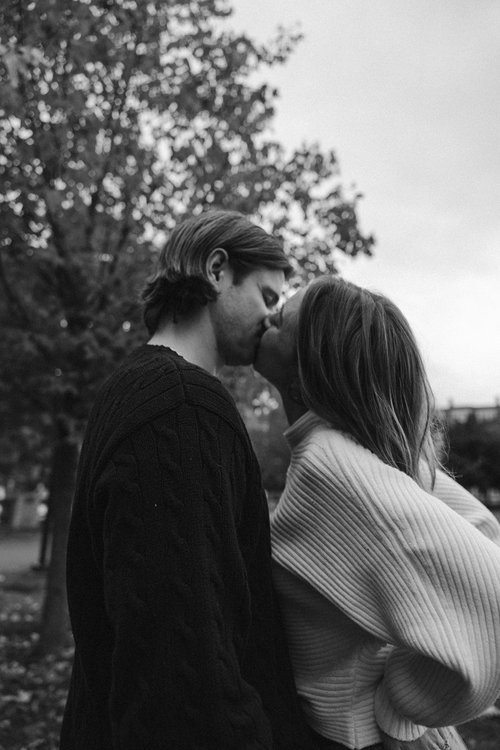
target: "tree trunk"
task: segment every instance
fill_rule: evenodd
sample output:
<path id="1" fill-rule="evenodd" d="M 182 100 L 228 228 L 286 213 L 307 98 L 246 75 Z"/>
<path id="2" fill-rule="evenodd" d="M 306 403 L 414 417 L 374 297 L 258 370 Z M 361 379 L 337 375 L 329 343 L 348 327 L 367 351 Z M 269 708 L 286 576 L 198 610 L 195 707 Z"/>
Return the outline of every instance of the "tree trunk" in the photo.
<path id="1" fill-rule="evenodd" d="M 66 592 L 66 549 L 79 450 L 79 446 L 74 438 L 65 436 L 59 439 L 53 450 L 49 503 L 51 510 L 51 553 L 47 576 L 47 584 L 40 629 L 40 636 L 35 655 L 40 656 L 56 652 L 69 643 L 69 621 Z"/>

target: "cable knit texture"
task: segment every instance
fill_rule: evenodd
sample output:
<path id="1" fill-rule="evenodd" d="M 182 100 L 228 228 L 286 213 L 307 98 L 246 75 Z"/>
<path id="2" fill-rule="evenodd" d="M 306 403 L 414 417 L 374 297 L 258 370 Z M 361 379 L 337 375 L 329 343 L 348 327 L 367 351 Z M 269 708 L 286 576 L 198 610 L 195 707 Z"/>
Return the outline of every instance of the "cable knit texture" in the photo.
<path id="1" fill-rule="evenodd" d="M 313 744 L 299 708 L 272 580 L 268 513 L 259 470 L 246 430 L 229 394 L 215 378 L 163 347 L 144 346 L 132 355 L 104 386 L 91 415 L 81 455 L 68 549 L 68 598 L 76 647 L 71 684 L 62 729 L 61 750 L 245 750 L 313 748 Z"/>
<path id="2" fill-rule="evenodd" d="M 298 690 L 311 725 L 320 734 L 352 748 L 361 748 L 380 741 L 380 729 L 401 740 L 417 739 L 427 727 L 452 725 L 469 720 L 495 701 L 500 689 L 500 527 L 492 515 L 473 497 L 441 471 L 431 496 L 403 473 L 384 464 L 377 457 L 309 412 L 286 432 L 292 453 L 285 491 L 271 518 L 275 579 L 281 597 Z"/>

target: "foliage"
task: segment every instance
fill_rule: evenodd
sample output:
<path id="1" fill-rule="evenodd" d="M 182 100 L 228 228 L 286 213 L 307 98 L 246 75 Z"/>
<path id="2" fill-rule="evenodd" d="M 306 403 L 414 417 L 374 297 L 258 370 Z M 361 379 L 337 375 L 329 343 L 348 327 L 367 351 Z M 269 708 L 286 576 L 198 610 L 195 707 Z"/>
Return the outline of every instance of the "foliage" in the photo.
<path id="1" fill-rule="evenodd" d="M 33 649 L 37 644 L 42 594 L 43 579 L 34 580 L 35 574 L 28 572 L 4 580 L 0 592 L 0 682 L 2 689 L 0 700 L 0 747 L 4 750 L 55 750 L 58 746 L 61 719 L 66 699 L 70 673 L 72 650 L 70 646 L 55 654 L 40 660 L 32 659 Z"/>
<path id="2" fill-rule="evenodd" d="M 449 447 L 447 465 L 456 476 L 458 482 L 467 488 L 476 487 L 482 494 L 492 488 L 500 490 L 500 420 L 478 421 L 472 413 L 464 423 L 455 422 L 449 425 L 447 430 Z"/>
<path id="3" fill-rule="evenodd" d="M 0 165 L 4 174 L 0 188 L 0 278 L 5 300 L 0 309 L 5 335 L 1 348 L 10 354 L 3 380 L 19 414 L 36 412 L 50 415 L 52 425 L 62 434 L 80 433 L 97 385 L 122 355 L 144 337 L 135 300 L 160 242 L 178 217 L 206 206 L 229 206 L 258 216 L 296 252 L 299 272 L 309 275 L 334 267 L 334 248 L 346 253 L 370 252 L 374 240 L 359 233 L 356 212 L 357 195 L 346 199 L 338 180 L 335 154 L 322 152 L 317 145 L 304 146 L 287 157 L 282 146 L 267 135 L 277 93 L 270 85 L 251 83 L 256 70 L 285 62 L 300 37 L 281 31 L 265 48 L 230 30 L 225 22 L 231 10 L 224 0 L 173 1 L 160 4 L 130 0 L 18 0 L 4 3 L 0 15 L 2 34 L 0 76 Z"/>
<path id="4" fill-rule="evenodd" d="M 144 0 L 5 0 L 0 7 L 0 310 L 1 399 L 8 405 L 7 436 L 11 465 L 39 438 L 33 461 L 48 463 L 43 449 L 80 439 L 97 387 L 125 354 L 145 339 L 137 299 L 154 255 L 177 219 L 208 206 L 229 207 L 254 215 L 270 230 L 282 237 L 288 250 L 297 256 L 297 274 L 307 277 L 334 268 L 336 253 L 370 253 L 374 239 L 359 232 L 356 210 L 358 195 L 345 196 L 340 183 L 335 154 L 306 143 L 289 155 L 269 134 L 277 93 L 270 85 L 256 81 L 264 68 L 286 62 L 301 36 L 281 30 L 264 47 L 227 25 L 231 10 L 227 0 L 170 0 L 160 3 Z M 51 474 L 50 485 L 61 486 L 61 479 Z M 71 493 L 58 499 L 69 506 Z M 53 461 L 53 472 L 63 469 Z"/>
<path id="5" fill-rule="evenodd" d="M 38 661 L 31 661 L 29 655 L 31 644 L 30 639 L 19 637 L 11 638 L 7 645 L 0 636 L 0 652 L 2 652 L 2 677 L 3 693 L 0 699 L 0 746 L 6 750 L 23 748 L 45 750 L 58 747 L 59 743 L 60 724 L 67 693 L 70 669 L 69 652 L 50 656 Z"/>
<path id="6" fill-rule="evenodd" d="M 262 483 L 269 494 L 280 495 L 285 485 L 286 473 L 290 458 L 290 452 L 287 444 L 283 436 L 283 431 L 289 426 L 282 408 L 276 408 L 281 399 L 276 390 L 268 385 L 259 394 L 255 401 L 253 410 L 247 417 L 246 421 L 256 454 L 262 469 Z"/>

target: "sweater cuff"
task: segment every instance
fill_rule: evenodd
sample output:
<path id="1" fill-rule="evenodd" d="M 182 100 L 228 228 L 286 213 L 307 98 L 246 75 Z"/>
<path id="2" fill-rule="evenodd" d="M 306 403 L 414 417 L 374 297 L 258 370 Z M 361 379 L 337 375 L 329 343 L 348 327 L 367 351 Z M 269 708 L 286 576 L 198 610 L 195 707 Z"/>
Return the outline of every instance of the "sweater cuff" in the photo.
<path id="1" fill-rule="evenodd" d="M 403 741 L 412 741 L 418 739 L 429 729 L 425 726 L 416 724 L 398 714 L 394 709 L 390 702 L 386 691 L 382 682 L 376 690 L 374 704 L 376 722 L 382 731 L 386 734 L 395 739 Z"/>

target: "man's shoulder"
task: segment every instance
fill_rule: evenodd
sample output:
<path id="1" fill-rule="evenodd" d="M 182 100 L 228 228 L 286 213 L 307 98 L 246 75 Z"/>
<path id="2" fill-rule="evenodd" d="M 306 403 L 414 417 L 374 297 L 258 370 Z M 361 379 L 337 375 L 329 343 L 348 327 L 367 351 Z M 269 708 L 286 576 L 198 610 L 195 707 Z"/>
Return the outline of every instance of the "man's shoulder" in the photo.
<path id="1" fill-rule="evenodd" d="M 218 379 L 198 366 L 188 362 L 171 350 L 164 347 L 146 345 L 131 353 L 103 385 L 95 402 L 89 421 L 89 429 L 107 433 L 122 436 L 179 409 L 196 411 L 200 410 L 231 423 L 237 431 L 245 429 L 232 396 Z"/>
<path id="2" fill-rule="evenodd" d="M 111 453 L 133 435 L 149 434 L 164 434 L 165 425 L 175 432 L 180 423 L 185 431 L 189 425 L 202 425 L 217 435 L 225 424 L 224 433 L 229 440 L 230 433 L 249 455 L 252 451 L 249 437 L 232 396 L 218 379 L 203 369 L 185 360 L 174 352 L 164 347 L 146 345 L 131 353 L 101 387 L 88 422 L 85 440 L 99 466 L 103 465 Z M 198 433 L 193 427 L 193 437 Z"/>
<path id="3" fill-rule="evenodd" d="M 162 346 L 144 345 L 130 354 L 107 380 L 100 392 L 101 399 L 119 401 L 121 396 L 126 400 L 128 412 L 134 401 L 149 403 L 161 397 L 157 405 L 162 409 L 175 406 L 180 403 L 210 400 L 211 393 L 234 407 L 234 401 L 227 390 L 218 379 L 198 366 L 187 361 L 172 350 Z"/>

